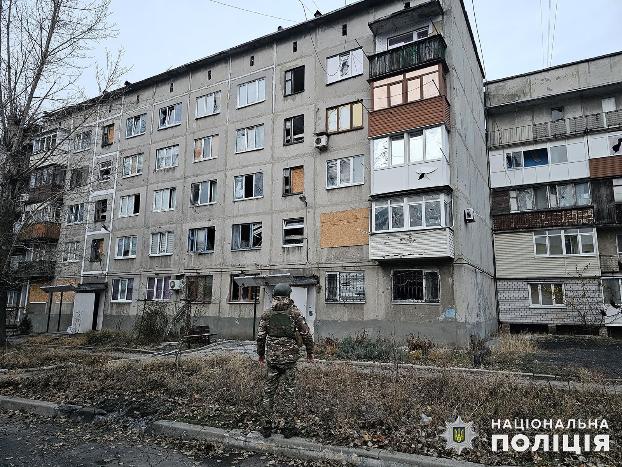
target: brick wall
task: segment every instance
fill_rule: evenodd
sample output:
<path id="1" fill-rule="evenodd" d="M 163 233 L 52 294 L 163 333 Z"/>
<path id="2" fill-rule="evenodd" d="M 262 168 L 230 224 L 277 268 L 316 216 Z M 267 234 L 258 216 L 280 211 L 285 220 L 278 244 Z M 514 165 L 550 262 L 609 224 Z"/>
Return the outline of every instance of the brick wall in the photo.
<path id="1" fill-rule="evenodd" d="M 443 95 L 372 112 L 369 115 L 369 137 L 374 137 L 397 132 L 404 132 L 413 128 L 437 125 L 443 123 L 449 126 L 450 117 L 449 110 L 449 104 L 447 100 Z"/>
<path id="2" fill-rule="evenodd" d="M 594 224 L 593 207 L 587 207 L 585 208 L 570 209 L 564 210 L 529 212 L 515 213 L 503 215 L 498 215 L 493 217 L 493 229 L 496 231 L 505 231 L 529 229 L 568 227 Z"/>
<path id="3" fill-rule="evenodd" d="M 504 190 L 502 191 L 493 191 L 491 197 L 491 214 L 494 215 L 506 214 L 510 213 L 510 199 L 508 190 Z"/>

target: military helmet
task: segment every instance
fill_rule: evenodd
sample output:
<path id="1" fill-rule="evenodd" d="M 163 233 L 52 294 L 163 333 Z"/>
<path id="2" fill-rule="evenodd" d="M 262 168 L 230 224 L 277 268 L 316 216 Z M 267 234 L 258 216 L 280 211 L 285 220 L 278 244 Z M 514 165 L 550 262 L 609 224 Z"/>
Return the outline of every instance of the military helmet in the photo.
<path id="1" fill-rule="evenodd" d="M 291 287 L 286 283 L 279 283 L 274 287 L 273 296 L 274 297 L 289 297 L 292 291 Z"/>

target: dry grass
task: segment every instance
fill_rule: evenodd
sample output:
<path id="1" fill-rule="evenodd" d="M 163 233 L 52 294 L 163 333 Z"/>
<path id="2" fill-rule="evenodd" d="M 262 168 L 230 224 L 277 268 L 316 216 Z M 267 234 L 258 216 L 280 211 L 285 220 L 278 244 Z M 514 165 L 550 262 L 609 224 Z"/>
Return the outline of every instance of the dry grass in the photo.
<path id="1" fill-rule="evenodd" d="M 514 334 L 504 333 L 499 336 L 497 341 L 492 350 L 493 355 L 523 354 L 532 353 L 537 350 L 537 346 L 534 342 L 532 336 L 528 334 Z"/>
<path id="2" fill-rule="evenodd" d="M 541 386 L 536 388 L 524 385 L 508 377 L 473 377 L 451 373 L 422 375 L 408 371 L 376 373 L 358 371 L 346 363 L 328 368 L 319 365 L 302 367 L 299 373 L 297 399 L 293 415 L 305 436 L 336 445 L 373 446 L 442 457 L 451 457 L 439 435 L 441 426 L 459 415 L 475 422 L 478 432 L 474 450 L 462 455 L 461 459 L 496 464 L 539 464 L 560 465 L 559 459 L 542 453 L 505 454 L 490 452 L 491 418 L 607 418 L 613 433 L 617 433 L 622 421 L 622 407 L 618 397 L 597 391 L 580 391 Z M 171 360 L 150 360 L 146 362 L 111 362 L 94 366 L 72 367 L 33 376 L 25 380 L 12 376 L 0 377 L 0 393 L 101 407 L 105 410 L 135 417 L 166 418 L 190 421 L 229 428 L 255 429 L 259 428 L 259 407 L 264 370 L 255 362 L 242 356 L 216 356 L 208 358 L 183 358 L 178 368 Z M 587 453 L 587 457 L 606 465 L 620 465 L 622 458 L 619 446 L 613 444 L 611 453 Z M 426 425 L 421 422 L 421 414 L 432 417 L 432 422 Z M 579 462 L 564 452 L 570 465 Z"/>

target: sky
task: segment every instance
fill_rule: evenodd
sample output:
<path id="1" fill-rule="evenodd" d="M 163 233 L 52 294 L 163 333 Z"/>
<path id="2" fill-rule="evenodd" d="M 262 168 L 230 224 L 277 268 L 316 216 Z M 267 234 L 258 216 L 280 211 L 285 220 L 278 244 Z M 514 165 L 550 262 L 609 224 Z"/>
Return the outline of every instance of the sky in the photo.
<path id="1" fill-rule="evenodd" d="M 279 25 L 288 26 L 305 19 L 302 3 L 306 5 L 308 18 L 317 9 L 326 13 L 355 0 L 174 0 L 111 0 L 111 20 L 116 26 L 118 36 L 101 44 L 94 50 L 95 60 L 103 64 L 106 51 L 124 50 L 122 64 L 130 69 L 122 79 L 134 82 L 186 63 L 275 31 Z M 487 79 L 491 80 L 582 59 L 622 50 L 622 39 L 619 24 L 622 13 L 622 0 L 464 0 L 476 38 L 478 32 Z M 88 95 L 96 95 L 94 67 L 85 72 L 82 81 Z M 223 5 L 223 3 L 265 14 L 251 13 Z M 478 26 L 473 19 L 473 5 Z"/>

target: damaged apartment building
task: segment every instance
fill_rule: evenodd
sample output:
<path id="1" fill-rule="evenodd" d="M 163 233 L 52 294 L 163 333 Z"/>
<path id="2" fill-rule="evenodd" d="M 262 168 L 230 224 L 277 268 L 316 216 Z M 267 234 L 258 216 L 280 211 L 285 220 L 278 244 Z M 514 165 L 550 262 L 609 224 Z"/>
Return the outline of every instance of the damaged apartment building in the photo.
<path id="1" fill-rule="evenodd" d="M 294 300 L 317 336 L 346 336 L 364 331 L 400 337 L 412 334 L 448 343 L 466 344 L 471 335 L 488 336 L 497 326 L 482 70 L 462 0 L 394 1 L 364 0 L 304 22 L 135 83 L 129 83 L 93 108 L 76 110 L 42 132 L 33 145 L 34 153 L 56 145 L 63 157 L 34 173 L 25 209 L 34 226 L 19 233 L 25 249 L 13 259 L 24 286 L 13 294 L 17 306 L 25 307 L 37 331 L 130 329 L 152 301 L 167 305 L 172 316 L 186 305 L 199 324 L 207 324 L 220 336 L 251 337 L 255 304 L 260 311 L 270 306 L 272 289 L 279 281 L 292 284 Z"/>
<path id="2" fill-rule="evenodd" d="M 620 270 L 622 249 L 622 52 L 490 82 L 486 84 L 493 228 L 499 310 L 501 325 L 517 328 L 600 328 L 602 333 L 619 334 L 622 318 L 620 314 L 622 274 Z"/>

